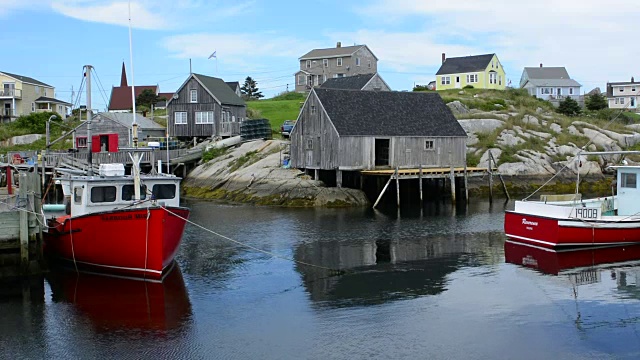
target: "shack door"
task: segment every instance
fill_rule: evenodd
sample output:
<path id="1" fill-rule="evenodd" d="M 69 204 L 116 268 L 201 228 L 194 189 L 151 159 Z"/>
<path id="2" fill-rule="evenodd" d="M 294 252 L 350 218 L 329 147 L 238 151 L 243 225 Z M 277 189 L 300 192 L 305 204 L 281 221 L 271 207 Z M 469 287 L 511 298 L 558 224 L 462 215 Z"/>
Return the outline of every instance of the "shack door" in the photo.
<path id="1" fill-rule="evenodd" d="M 101 150 L 100 135 L 92 135 L 92 147 L 91 151 L 95 153 L 100 152 Z"/>
<path id="2" fill-rule="evenodd" d="M 375 139 L 375 166 L 389 166 L 390 164 L 389 159 L 389 155 L 390 139 Z"/>
<path id="3" fill-rule="evenodd" d="M 108 146 L 109 152 L 117 152 L 119 151 L 118 146 L 118 134 L 116 133 L 109 135 L 109 139 Z"/>

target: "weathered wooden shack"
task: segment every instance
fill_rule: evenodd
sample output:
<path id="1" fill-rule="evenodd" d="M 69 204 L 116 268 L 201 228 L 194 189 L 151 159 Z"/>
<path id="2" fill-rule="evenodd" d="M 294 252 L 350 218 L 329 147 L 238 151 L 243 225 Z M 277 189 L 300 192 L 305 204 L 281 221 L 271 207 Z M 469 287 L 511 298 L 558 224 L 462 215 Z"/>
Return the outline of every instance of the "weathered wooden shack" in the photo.
<path id="1" fill-rule="evenodd" d="M 314 88 L 306 99 L 291 135 L 291 166 L 302 169 L 325 170 L 335 171 L 339 179 L 342 171 L 356 171 L 382 169 L 390 169 L 459 167 L 466 165 L 466 141 L 467 135 L 450 110 L 437 93 L 410 92 L 366 91 Z"/>
<path id="2" fill-rule="evenodd" d="M 391 89 L 378 73 L 371 73 L 367 74 L 362 74 L 344 77 L 327 79 L 320 87 L 323 88 L 335 89 L 356 90 L 383 91 L 391 91 Z"/>
<path id="3" fill-rule="evenodd" d="M 221 79 L 199 74 L 191 74 L 185 82 L 181 85 L 167 105 L 168 126 L 170 136 L 186 139 L 197 137 L 201 138 L 213 136 L 227 137 L 240 134 L 240 124 L 246 117 L 246 105 L 242 98 L 237 95 L 228 84 Z"/>
<path id="4" fill-rule="evenodd" d="M 132 129 L 133 117 L 131 113 L 122 113 L 105 112 L 96 114 L 92 118 L 92 136 L 112 134 L 118 134 L 118 147 L 128 147 L 132 146 Z M 166 133 L 165 128 L 159 124 L 137 113 L 136 120 L 138 127 L 138 137 L 140 141 L 144 141 L 149 137 L 164 137 Z M 79 126 L 76 132 L 76 148 L 87 148 L 87 128 L 86 121 L 83 125 Z"/>

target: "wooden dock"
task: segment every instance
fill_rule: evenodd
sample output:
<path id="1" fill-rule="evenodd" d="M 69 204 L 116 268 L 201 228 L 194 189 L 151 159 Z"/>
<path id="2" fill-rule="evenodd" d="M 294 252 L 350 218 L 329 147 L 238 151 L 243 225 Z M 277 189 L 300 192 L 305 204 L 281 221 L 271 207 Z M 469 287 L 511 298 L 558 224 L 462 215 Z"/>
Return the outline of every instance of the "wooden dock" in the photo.
<path id="1" fill-rule="evenodd" d="M 41 209 L 42 205 L 41 198 L 40 175 L 34 172 L 20 172 L 17 176 L 19 187 L 9 189 L 5 187 L 0 190 L 0 277 L 9 277 L 38 274 L 42 271 L 43 260 L 42 247 L 42 236 L 44 220 Z"/>

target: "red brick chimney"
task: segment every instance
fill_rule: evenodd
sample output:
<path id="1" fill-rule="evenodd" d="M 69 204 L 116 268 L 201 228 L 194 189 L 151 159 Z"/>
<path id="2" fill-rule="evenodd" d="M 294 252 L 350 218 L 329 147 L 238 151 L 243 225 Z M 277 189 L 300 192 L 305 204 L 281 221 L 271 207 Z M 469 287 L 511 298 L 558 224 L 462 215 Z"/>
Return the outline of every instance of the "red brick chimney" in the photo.
<path id="1" fill-rule="evenodd" d="M 631 83 L 634 83 L 634 77 L 631 77 Z"/>
<path id="2" fill-rule="evenodd" d="M 442 63 L 444 63 L 446 59 L 446 54 L 444 53 L 442 53 Z"/>

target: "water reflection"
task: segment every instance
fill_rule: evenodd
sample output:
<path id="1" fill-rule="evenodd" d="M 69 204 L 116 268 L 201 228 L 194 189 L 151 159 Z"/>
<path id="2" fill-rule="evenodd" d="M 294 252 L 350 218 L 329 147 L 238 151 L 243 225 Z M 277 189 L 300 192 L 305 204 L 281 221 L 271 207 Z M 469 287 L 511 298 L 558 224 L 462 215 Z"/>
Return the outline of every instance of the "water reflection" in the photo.
<path id="1" fill-rule="evenodd" d="M 191 316 L 191 306 L 180 268 L 176 263 L 174 267 L 161 282 L 150 282 L 139 279 L 115 277 L 89 273 L 77 273 L 71 270 L 53 272 L 47 279 L 52 291 L 52 298 L 54 302 L 69 303 L 90 322 L 95 331 L 130 330 L 167 330 L 179 328 Z"/>
<path id="2" fill-rule="evenodd" d="M 302 276 L 304 285 L 313 300 L 333 306 L 355 306 L 377 304 L 395 300 L 442 293 L 447 290 L 448 275 L 463 267 L 496 264 L 502 261 L 500 254 L 496 250 L 503 240 L 501 234 L 492 232 L 475 236 L 448 234 L 436 234 L 418 238 L 389 239 L 385 238 L 343 241 L 323 241 L 301 244 L 295 248 L 295 260 L 345 272 L 338 276 L 331 272 L 321 268 L 297 264 L 296 269 Z"/>

